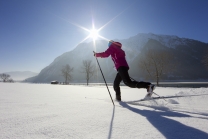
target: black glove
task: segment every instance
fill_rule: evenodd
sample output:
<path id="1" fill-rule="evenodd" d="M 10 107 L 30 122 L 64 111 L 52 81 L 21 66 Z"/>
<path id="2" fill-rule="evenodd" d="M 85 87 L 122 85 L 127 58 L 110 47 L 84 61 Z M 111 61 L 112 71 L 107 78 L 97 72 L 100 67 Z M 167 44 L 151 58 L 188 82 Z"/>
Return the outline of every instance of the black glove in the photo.
<path id="1" fill-rule="evenodd" d="M 94 55 L 95 56 L 96 56 L 96 52 L 93 51 Z"/>

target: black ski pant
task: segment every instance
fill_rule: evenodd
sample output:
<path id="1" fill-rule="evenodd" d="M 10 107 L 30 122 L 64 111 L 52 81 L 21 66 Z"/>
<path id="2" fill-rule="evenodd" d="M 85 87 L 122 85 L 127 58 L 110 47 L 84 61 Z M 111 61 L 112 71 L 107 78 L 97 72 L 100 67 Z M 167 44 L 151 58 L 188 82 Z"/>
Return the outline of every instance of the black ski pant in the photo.
<path id="1" fill-rule="evenodd" d="M 124 66 L 120 67 L 117 70 L 118 72 L 114 81 L 114 82 L 113 86 L 117 96 L 118 95 L 120 96 L 121 94 L 120 89 L 120 85 L 121 81 L 123 81 L 125 85 L 126 85 L 132 88 L 146 88 L 152 83 L 146 82 L 140 81 L 142 82 L 133 81 L 131 80 L 129 75 L 128 72 L 129 68 L 127 67 L 122 67 Z"/>

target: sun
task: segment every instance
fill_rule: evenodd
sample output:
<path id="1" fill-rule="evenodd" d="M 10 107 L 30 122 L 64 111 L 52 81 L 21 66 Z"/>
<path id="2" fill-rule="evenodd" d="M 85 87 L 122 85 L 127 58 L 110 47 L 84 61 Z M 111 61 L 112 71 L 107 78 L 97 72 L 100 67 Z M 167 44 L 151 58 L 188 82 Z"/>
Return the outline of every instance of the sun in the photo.
<path id="1" fill-rule="evenodd" d="M 95 40 L 99 37 L 98 30 L 97 30 L 93 28 L 93 29 L 89 31 L 90 35 L 89 33 L 89 37 L 93 39 L 94 40 Z"/>
<path id="2" fill-rule="evenodd" d="M 95 45 L 96 40 L 99 38 L 109 41 L 107 40 L 110 40 L 100 35 L 99 33 L 103 28 L 105 25 L 98 29 L 95 28 L 94 23 L 92 23 L 92 27 L 91 30 L 89 29 L 74 23 L 72 24 L 88 32 L 89 33 L 88 36 L 78 43 L 81 43 L 85 41 L 86 41 L 86 40 L 91 38 L 93 41 Z"/>

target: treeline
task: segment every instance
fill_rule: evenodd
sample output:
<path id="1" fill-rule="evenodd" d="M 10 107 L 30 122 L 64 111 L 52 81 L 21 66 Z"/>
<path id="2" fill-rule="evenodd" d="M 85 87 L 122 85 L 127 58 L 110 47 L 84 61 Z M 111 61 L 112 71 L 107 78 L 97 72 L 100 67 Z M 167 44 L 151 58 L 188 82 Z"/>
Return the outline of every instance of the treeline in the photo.
<path id="1" fill-rule="evenodd" d="M 3 81 L 4 82 L 14 82 L 14 81 L 10 76 L 9 74 L 2 73 L 1 75 L 0 73 L 0 77 Z"/>
<path id="2" fill-rule="evenodd" d="M 83 73 L 85 76 L 85 78 L 88 86 L 89 82 L 89 81 L 94 75 L 95 77 L 96 69 L 95 65 L 93 65 L 91 60 L 83 60 L 83 64 L 82 62 L 83 66 L 82 65 L 81 69 L 80 73 Z M 69 84 L 69 83 L 72 79 L 72 73 L 74 70 L 74 68 L 73 67 L 69 67 L 71 66 L 67 64 L 64 66 L 63 66 L 61 71 L 62 75 L 63 76 L 65 80 L 64 84 Z"/>

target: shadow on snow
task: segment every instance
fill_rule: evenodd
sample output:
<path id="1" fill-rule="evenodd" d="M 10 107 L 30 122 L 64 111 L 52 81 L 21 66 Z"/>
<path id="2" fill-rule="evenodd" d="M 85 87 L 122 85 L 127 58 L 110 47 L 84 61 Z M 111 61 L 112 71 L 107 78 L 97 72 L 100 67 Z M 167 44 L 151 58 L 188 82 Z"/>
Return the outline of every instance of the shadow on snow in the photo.
<path id="1" fill-rule="evenodd" d="M 147 119 L 165 138 L 170 139 L 182 139 L 186 138 L 199 139 L 206 139 L 208 138 L 208 134 L 205 132 L 200 130 L 183 124 L 179 122 L 172 119 L 167 118 L 164 116 L 175 117 L 189 117 L 191 118 L 192 116 L 176 112 L 163 110 L 161 111 L 142 110 L 132 107 L 126 103 L 124 102 L 119 102 L 119 104 L 123 107 L 128 109 L 147 118 Z M 113 114 L 111 122 L 111 126 L 108 139 L 109 138 L 111 137 L 112 124 L 114 116 L 114 108 L 113 110 Z"/>
<path id="2" fill-rule="evenodd" d="M 112 115 L 111 122 L 109 130 L 108 139 L 110 139 L 112 135 L 112 131 L 114 118 L 115 111 L 115 107 L 114 105 Z"/>

